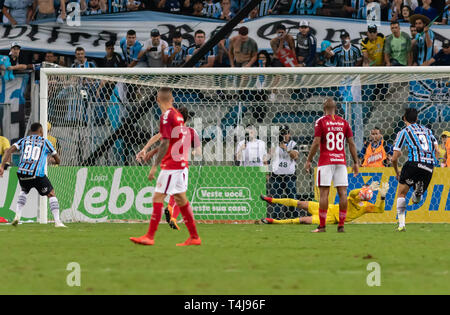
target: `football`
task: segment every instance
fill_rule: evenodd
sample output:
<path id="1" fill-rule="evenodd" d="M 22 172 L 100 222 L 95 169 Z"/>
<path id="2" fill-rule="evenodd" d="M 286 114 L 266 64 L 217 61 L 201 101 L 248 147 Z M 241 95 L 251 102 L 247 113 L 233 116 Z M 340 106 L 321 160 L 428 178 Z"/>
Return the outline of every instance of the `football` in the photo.
<path id="1" fill-rule="evenodd" d="M 366 186 L 365 186 L 361 188 L 359 192 L 359 197 L 361 201 L 368 201 L 372 199 L 373 195 L 373 191 L 370 187 Z"/>

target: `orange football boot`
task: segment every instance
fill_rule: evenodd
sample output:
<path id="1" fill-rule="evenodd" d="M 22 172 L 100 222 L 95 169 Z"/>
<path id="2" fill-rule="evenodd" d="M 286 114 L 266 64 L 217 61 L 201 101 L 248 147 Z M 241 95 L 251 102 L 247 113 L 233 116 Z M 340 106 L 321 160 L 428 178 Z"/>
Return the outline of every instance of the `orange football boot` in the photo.
<path id="1" fill-rule="evenodd" d="M 145 236 L 137 237 L 130 237 L 130 240 L 136 244 L 145 245 L 154 245 L 154 239 L 150 239 L 148 236 L 144 235 Z"/>
<path id="2" fill-rule="evenodd" d="M 197 245 L 201 245 L 201 239 L 199 238 L 194 239 L 190 237 L 183 243 L 176 244 L 176 246 L 184 246 Z"/>

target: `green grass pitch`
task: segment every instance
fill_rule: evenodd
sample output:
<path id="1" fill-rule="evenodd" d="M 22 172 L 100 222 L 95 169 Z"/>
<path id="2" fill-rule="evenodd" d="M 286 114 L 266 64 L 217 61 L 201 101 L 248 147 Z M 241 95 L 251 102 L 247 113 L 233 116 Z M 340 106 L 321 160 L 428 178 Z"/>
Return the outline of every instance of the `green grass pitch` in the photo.
<path id="1" fill-rule="evenodd" d="M 338 234 L 335 226 L 329 226 L 326 233 L 317 234 L 309 233 L 315 226 L 295 225 L 213 225 L 201 224 L 197 227 L 204 243 L 199 247 L 175 247 L 176 243 L 184 241 L 188 234 L 185 226 L 181 224 L 181 231 L 170 230 L 167 224 L 160 225 L 154 246 L 141 246 L 131 243 L 128 238 L 145 234 L 148 224 L 81 224 L 68 224 L 68 229 L 55 229 L 53 225 L 23 224 L 15 228 L 9 225 L 0 225 L 0 268 L 2 276 L 0 294 L 186 294 L 203 295 L 218 294 L 233 295 L 262 294 L 266 295 L 289 294 L 450 294 L 450 224 L 408 224 L 406 233 L 394 232 L 395 228 L 393 224 L 375 225 L 347 224 L 345 234 Z M 66 279 L 73 270 L 65 270 L 70 262 L 77 262 L 80 266 L 81 286 L 68 287 Z M 380 268 L 380 286 L 369 286 L 366 279 L 374 269 L 367 270 L 368 263 L 377 262 Z"/>

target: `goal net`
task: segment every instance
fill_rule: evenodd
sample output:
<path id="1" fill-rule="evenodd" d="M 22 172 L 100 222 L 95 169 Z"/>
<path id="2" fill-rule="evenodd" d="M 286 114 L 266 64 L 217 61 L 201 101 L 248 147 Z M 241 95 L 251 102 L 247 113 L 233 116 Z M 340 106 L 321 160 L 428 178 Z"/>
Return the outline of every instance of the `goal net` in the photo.
<path id="1" fill-rule="evenodd" d="M 401 118 L 406 107 L 416 107 L 419 112 L 419 122 L 432 130 L 438 139 L 444 131 L 449 130 L 450 112 L 449 71 L 444 67 L 373 67 L 369 68 L 264 68 L 162 69 L 143 68 L 135 69 L 84 69 L 42 68 L 40 118 L 47 135 L 47 122 L 51 124 L 48 134 L 55 138 L 62 162 L 60 166 L 49 165 L 48 174 L 59 199 L 62 219 L 67 222 L 104 222 L 125 221 L 136 222 L 149 220 L 152 212 L 152 197 L 156 183 L 146 179 L 152 162 L 141 164 L 135 157 L 153 135 L 159 132 L 159 119 L 161 112 L 156 101 L 156 94 L 161 87 L 172 87 L 175 108 L 185 107 L 192 116 L 186 124 L 196 130 L 201 140 L 201 156 L 190 156 L 188 195 L 197 220 L 208 222 L 250 222 L 265 217 L 280 219 L 309 215 L 306 211 L 281 205 L 269 205 L 260 199 L 261 194 L 281 198 L 315 200 L 314 175 L 305 172 L 303 167 L 314 135 L 314 122 L 323 114 L 322 107 L 324 100 L 331 97 L 338 103 L 338 114 L 349 120 L 362 161 L 371 157 L 364 154 L 365 142 L 377 136 L 392 148 L 396 135 L 404 126 Z M 372 180 L 389 181 L 381 169 L 378 176 L 364 170 L 359 177 L 350 178 L 349 191 Z M 41 202 L 40 222 L 51 218 L 43 198 Z M 395 188 L 393 184 L 385 206 L 394 204 Z M 389 151 L 381 162 L 381 166 L 389 166 Z M 318 154 L 312 165 L 317 165 Z"/>

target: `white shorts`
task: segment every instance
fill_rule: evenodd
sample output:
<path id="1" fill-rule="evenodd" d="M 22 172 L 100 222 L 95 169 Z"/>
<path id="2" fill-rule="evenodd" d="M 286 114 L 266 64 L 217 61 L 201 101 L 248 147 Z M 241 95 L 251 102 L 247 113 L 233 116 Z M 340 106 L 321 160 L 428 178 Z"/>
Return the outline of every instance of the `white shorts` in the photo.
<path id="1" fill-rule="evenodd" d="M 319 166 L 317 170 L 316 183 L 317 187 L 324 186 L 331 186 L 331 182 L 333 181 L 335 187 L 348 186 L 348 176 L 347 169 L 346 165 L 340 164 L 335 165 L 327 165 Z"/>
<path id="2" fill-rule="evenodd" d="M 162 193 L 168 195 L 172 195 L 185 192 L 187 191 L 188 183 L 188 168 L 185 168 L 181 170 L 161 170 L 158 177 L 155 192 Z"/>

